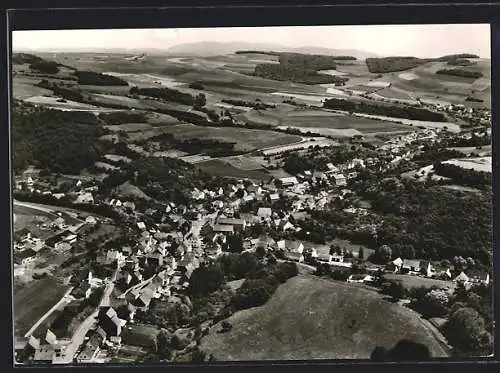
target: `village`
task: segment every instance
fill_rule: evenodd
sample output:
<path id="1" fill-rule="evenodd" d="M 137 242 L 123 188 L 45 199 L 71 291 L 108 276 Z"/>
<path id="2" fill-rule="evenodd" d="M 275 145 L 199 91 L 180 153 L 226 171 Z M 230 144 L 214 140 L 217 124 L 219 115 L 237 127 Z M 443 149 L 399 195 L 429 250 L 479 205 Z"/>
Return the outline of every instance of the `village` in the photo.
<path id="1" fill-rule="evenodd" d="M 328 209 L 333 201 L 350 201 L 354 192 L 347 185 L 366 169 L 381 173 L 397 168 L 399 164 L 421 153 L 425 146 L 432 145 L 451 135 L 442 130 L 426 129 L 388 140 L 368 157 L 359 156 L 341 164 L 328 163 L 326 170 L 305 170 L 291 177 L 277 178 L 268 183 L 256 183 L 250 180 L 228 181 L 225 186 L 214 189 L 195 189 L 191 191 L 191 202 L 189 206 L 173 201 L 165 203 L 162 210 L 152 207 L 141 211 L 132 200 L 101 194 L 99 182 L 74 179 L 66 182 L 68 190 L 55 192 L 49 178 L 32 167 L 15 179 L 15 189 L 58 199 L 71 198 L 75 206 L 90 205 L 104 205 L 113 210 L 129 229 L 133 240 L 126 244 L 106 245 L 107 251 L 100 250 L 92 260 L 98 273 L 86 265 L 71 277 L 77 278 L 63 298 L 16 343 L 16 350 L 20 356 L 29 348 L 34 362 L 49 362 L 54 364 L 106 362 L 120 346 L 143 345 L 134 341 L 134 328 L 145 328 L 134 319 L 137 313 L 146 312 L 153 299 L 161 302 L 190 304 L 186 293 L 192 273 L 198 268 L 226 254 L 234 242 L 241 244 L 240 252 L 261 253 L 279 260 L 298 263 L 299 271 L 314 273 L 318 267 L 325 265 L 345 271 L 345 282 L 370 285 L 384 273 L 447 281 L 451 290 L 458 282 L 467 286 L 490 283 L 490 272 L 478 270 L 456 270 L 453 265 L 424 258 L 419 259 L 402 257 L 388 258 L 385 264 L 369 262 L 369 253 L 358 246 L 346 248 L 334 242 L 319 244 L 293 238 L 303 230 L 300 222 L 308 217 L 308 211 Z M 69 212 L 61 209 L 54 220 L 47 219 L 14 234 L 14 276 L 20 277 L 32 274 L 37 262 L 49 253 L 58 255 L 71 252 L 75 245 L 85 241 L 88 233 L 114 220 L 97 214 Z M 368 206 L 343 204 L 343 210 L 354 217 L 362 217 L 370 211 Z M 78 316 L 73 334 L 68 336 L 67 325 L 76 319 L 70 316 L 67 322 L 64 313 Z M 18 205 L 36 208 L 34 203 L 15 201 Z M 197 344 L 193 338 L 189 346 Z M 462 133 L 454 136 L 468 137 Z M 302 236 L 307 237 L 308 232 L 302 232 Z"/>

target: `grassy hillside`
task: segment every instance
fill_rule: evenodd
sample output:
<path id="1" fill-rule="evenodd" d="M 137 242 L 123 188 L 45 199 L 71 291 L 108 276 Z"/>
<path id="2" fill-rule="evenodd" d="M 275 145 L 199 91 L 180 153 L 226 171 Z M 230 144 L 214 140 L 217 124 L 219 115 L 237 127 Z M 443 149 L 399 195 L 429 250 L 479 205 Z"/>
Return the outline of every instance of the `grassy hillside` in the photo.
<path id="1" fill-rule="evenodd" d="M 259 360 L 284 360 L 369 358 L 375 347 L 380 346 L 391 348 L 401 339 L 405 338 L 427 345 L 433 357 L 446 357 L 447 353 L 435 338 L 433 332 L 426 328 L 413 311 L 384 300 L 378 293 L 354 285 L 327 281 L 312 277 L 297 276 L 279 287 L 277 291 L 264 306 L 238 312 L 227 320 L 234 326 L 230 332 L 220 334 L 213 332 L 202 340 L 201 349 L 214 356 L 218 361 Z M 383 323 L 379 318 L 384 315 Z"/>

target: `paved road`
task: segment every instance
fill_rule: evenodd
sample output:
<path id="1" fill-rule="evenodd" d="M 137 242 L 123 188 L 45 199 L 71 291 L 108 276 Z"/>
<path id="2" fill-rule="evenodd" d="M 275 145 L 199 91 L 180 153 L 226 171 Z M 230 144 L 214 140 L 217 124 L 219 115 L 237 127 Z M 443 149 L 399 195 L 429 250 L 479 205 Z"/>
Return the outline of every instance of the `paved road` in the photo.
<path id="1" fill-rule="evenodd" d="M 96 323 L 96 318 L 101 307 L 110 306 L 110 296 L 114 288 L 114 282 L 116 279 L 119 270 L 117 269 L 114 274 L 112 280 L 107 284 L 102 297 L 99 305 L 94 312 L 81 323 L 75 331 L 72 337 L 71 342 L 66 348 L 65 354 L 64 358 L 54 363 L 55 364 L 69 364 L 73 362 L 74 355 L 75 355 L 80 347 L 85 341 L 85 337 L 90 329 L 94 327 Z"/>
<path id="2" fill-rule="evenodd" d="M 71 299 L 69 295 L 73 289 L 73 287 L 69 288 L 71 289 L 68 289 L 61 299 L 48 311 L 37 321 L 25 335 L 24 337 L 27 338 L 37 329 L 40 324 L 44 322 L 47 318 L 51 314 L 59 307 L 64 303 L 69 303 Z"/>

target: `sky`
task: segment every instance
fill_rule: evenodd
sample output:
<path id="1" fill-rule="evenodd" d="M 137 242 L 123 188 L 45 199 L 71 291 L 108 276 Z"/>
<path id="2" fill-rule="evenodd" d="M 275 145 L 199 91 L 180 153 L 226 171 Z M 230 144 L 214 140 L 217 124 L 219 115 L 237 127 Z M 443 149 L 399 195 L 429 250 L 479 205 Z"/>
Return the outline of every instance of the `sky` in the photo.
<path id="1" fill-rule="evenodd" d="M 387 56 L 437 57 L 448 54 L 461 53 L 472 53 L 484 58 L 490 58 L 490 24 L 451 24 L 445 25 L 327 26 L 269 27 L 163 29 L 135 29 L 14 31 L 12 35 L 13 51 L 30 50 L 64 50 L 68 49 L 81 50 L 130 49 L 167 49 L 174 45 L 204 41 L 219 42 L 260 42 L 280 44 L 292 47 L 323 47 L 335 49 L 355 49 Z"/>

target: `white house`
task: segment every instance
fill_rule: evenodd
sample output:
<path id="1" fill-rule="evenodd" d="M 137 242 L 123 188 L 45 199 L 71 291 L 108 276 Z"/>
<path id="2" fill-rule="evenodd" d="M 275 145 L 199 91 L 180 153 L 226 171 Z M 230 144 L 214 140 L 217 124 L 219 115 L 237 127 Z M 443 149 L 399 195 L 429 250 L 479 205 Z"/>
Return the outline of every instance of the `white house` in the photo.
<path id="1" fill-rule="evenodd" d="M 343 186 L 347 185 L 346 179 L 344 175 L 339 173 L 338 174 L 334 174 L 333 176 L 335 183 L 336 186 Z"/>

